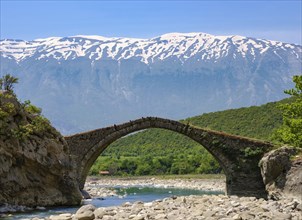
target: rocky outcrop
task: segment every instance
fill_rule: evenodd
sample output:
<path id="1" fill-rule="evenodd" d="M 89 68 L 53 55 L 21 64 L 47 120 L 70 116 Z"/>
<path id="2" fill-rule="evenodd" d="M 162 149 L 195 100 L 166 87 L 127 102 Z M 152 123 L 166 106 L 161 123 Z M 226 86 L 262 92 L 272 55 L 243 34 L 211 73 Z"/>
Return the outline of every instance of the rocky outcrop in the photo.
<path id="1" fill-rule="evenodd" d="M 48 121 L 35 111 L 31 105 L 20 104 L 14 95 L 6 92 L 0 91 L 0 206 L 5 203 L 17 205 L 35 206 L 74 205 L 81 203 L 81 196 L 75 176 L 72 160 L 69 152 L 69 148 L 63 137 L 48 123 Z"/>
<path id="2" fill-rule="evenodd" d="M 264 183 L 268 192 L 268 197 L 276 200 L 284 198 L 294 198 L 302 202 L 302 160 L 297 158 L 293 158 L 297 153 L 297 149 L 290 147 L 282 147 L 282 148 L 272 151 L 266 154 L 261 160 L 259 164 L 260 165 Z"/>

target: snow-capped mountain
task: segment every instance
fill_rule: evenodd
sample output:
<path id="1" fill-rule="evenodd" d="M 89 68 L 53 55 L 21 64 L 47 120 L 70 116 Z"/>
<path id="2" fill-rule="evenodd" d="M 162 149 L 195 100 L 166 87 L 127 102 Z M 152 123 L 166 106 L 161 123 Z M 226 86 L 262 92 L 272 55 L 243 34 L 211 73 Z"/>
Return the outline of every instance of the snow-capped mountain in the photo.
<path id="1" fill-rule="evenodd" d="M 215 36 L 203 33 L 170 33 L 151 39 L 117 38 L 109 38 L 98 36 L 90 36 L 54 37 L 29 41 L 5 39 L 0 41 L 1 63 L 1 74 L 10 73 L 20 78 L 20 84 L 16 86 L 16 91 L 22 99 L 30 99 L 35 104 L 43 108 L 44 114 L 52 120 L 55 126 L 65 133 L 69 133 L 103 126 L 149 115 L 178 119 L 206 112 L 236 107 L 259 104 L 284 98 L 283 90 L 291 87 L 291 76 L 302 73 L 302 46 L 280 42 L 237 36 Z"/>

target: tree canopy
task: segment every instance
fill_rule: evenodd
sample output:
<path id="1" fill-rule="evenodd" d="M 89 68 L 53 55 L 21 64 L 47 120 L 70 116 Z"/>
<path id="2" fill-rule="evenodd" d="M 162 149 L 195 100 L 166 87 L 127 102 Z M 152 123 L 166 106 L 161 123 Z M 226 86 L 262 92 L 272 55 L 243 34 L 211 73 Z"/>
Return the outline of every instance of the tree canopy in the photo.
<path id="1" fill-rule="evenodd" d="M 289 144 L 297 147 L 302 148 L 302 75 L 297 75 L 293 77 L 293 81 L 295 84 L 295 88 L 284 91 L 285 93 L 294 97 L 294 101 L 290 103 L 282 104 L 281 103 L 280 108 L 283 113 L 283 123 L 281 127 L 276 131 L 275 135 L 276 139 L 283 143 Z"/>
<path id="2" fill-rule="evenodd" d="M 13 92 L 13 88 L 14 84 L 18 83 L 18 78 L 13 76 L 9 74 L 5 74 L 7 75 L 2 76 L 2 78 L 0 78 L 0 89 L 5 90 L 11 92 Z"/>

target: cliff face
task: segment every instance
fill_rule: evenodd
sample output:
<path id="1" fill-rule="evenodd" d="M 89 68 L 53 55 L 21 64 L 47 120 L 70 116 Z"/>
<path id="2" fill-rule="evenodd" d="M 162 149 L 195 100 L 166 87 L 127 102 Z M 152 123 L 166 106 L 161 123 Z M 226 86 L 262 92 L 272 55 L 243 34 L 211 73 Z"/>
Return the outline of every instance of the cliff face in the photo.
<path id="1" fill-rule="evenodd" d="M 69 148 L 63 137 L 49 124 L 47 120 L 24 104 L 20 104 L 14 96 L 6 92 L 0 92 L 0 190 L 0 204 L 5 203 L 32 206 L 75 205 L 81 203 L 81 195 L 75 178 L 72 160 L 69 154 Z"/>

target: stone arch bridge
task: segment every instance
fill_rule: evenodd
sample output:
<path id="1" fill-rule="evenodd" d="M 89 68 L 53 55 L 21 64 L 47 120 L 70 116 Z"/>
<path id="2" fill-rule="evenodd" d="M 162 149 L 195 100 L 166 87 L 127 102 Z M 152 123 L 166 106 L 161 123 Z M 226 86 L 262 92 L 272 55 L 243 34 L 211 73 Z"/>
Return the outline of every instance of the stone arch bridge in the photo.
<path id="1" fill-rule="evenodd" d="M 258 163 L 264 153 L 272 149 L 273 145 L 267 142 L 247 138 L 201 128 L 186 124 L 177 121 L 153 117 L 146 117 L 118 125 L 94 130 L 65 137 L 70 149 L 71 153 L 75 160 L 75 164 L 80 188 L 82 189 L 89 171 L 91 167 L 100 154 L 113 142 L 120 138 L 133 132 L 150 128 L 158 128 L 170 130 L 184 135 L 192 139 L 202 145 L 217 160 L 224 171 L 226 176 L 226 193 L 230 195 L 247 196 L 266 197 L 266 193 L 260 170 Z"/>

